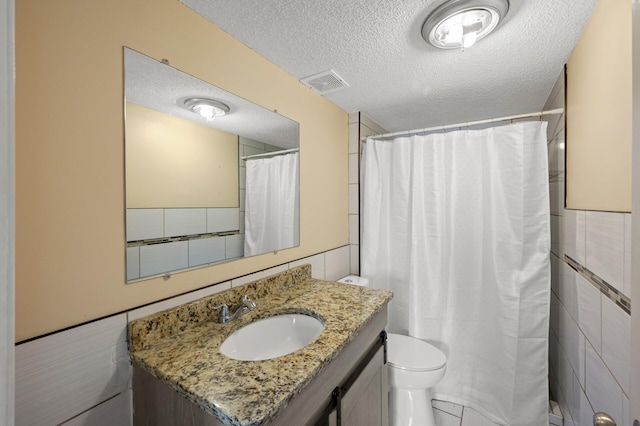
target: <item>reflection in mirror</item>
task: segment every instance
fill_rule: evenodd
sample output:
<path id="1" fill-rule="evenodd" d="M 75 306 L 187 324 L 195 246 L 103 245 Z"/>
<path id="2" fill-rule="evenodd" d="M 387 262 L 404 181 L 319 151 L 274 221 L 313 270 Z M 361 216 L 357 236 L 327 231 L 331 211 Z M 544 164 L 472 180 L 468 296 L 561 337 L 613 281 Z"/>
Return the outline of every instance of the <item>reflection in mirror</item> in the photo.
<path id="1" fill-rule="evenodd" d="M 127 281 L 131 281 L 293 247 L 299 245 L 299 127 L 298 123 L 151 58 L 125 47 L 124 52 L 125 82 L 125 154 L 127 266 Z"/>

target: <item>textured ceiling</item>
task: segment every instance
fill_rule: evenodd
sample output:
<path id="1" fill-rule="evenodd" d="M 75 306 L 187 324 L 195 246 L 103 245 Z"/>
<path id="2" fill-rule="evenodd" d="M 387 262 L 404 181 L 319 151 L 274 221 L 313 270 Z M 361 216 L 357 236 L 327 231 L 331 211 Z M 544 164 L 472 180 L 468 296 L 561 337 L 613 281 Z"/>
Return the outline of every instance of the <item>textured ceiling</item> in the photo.
<path id="1" fill-rule="evenodd" d="M 398 131 L 540 111 L 556 79 L 580 36 L 597 0 L 511 0 L 509 13 L 495 32 L 466 51 L 434 49 L 421 38 L 421 27 L 428 14 L 444 0 L 179 0 L 184 4 L 277 65 L 299 79 L 330 69 L 335 70 L 351 87 L 324 95 L 349 113 L 360 110 L 389 131 Z"/>

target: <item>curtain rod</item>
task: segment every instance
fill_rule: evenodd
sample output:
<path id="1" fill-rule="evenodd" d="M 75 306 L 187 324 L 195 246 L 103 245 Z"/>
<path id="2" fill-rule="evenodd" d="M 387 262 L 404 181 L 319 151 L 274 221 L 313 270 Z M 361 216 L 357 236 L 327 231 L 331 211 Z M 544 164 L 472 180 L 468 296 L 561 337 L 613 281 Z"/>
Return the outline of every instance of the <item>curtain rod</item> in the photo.
<path id="1" fill-rule="evenodd" d="M 284 150 L 279 151 L 269 152 L 261 154 L 257 154 L 248 156 L 241 157 L 242 160 L 252 159 L 256 158 L 269 157 L 286 154 L 289 153 L 298 152 L 300 148 L 294 148 L 290 149 Z"/>
<path id="2" fill-rule="evenodd" d="M 483 120 L 471 122 L 467 122 L 447 125 L 437 126 L 421 129 L 389 133 L 365 137 L 361 138 L 361 142 L 369 138 L 371 139 L 386 138 L 397 136 L 407 136 L 420 133 L 441 130 L 445 130 L 460 127 L 469 127 L 475 125 L 506 121 L 518 119 L 541 117 L 547 115 L 555 115 L 564 113 L 564 107 L 556 109 L 525 114 Z"/>

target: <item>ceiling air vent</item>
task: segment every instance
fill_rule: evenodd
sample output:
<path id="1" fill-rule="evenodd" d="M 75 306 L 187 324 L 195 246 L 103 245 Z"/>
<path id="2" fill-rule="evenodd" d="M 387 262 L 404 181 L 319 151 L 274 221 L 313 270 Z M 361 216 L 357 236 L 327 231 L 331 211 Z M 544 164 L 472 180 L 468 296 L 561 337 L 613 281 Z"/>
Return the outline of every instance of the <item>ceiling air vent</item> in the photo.
<path id="1" fill-rule="evenodd" d="M 326 94 L 349 87 L 349 84 L 345 81 L 332 70 L 328 70 L 302 79 L 301 78 L 300 82 L 318 93 L 322 95 Z"/>

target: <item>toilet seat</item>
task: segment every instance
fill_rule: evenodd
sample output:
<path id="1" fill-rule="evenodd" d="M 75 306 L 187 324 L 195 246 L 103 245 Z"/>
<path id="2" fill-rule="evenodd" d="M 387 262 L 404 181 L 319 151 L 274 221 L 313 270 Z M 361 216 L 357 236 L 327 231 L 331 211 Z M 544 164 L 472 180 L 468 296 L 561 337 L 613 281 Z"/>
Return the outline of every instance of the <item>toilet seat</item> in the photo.
<path id="1" fill-rule="evenodd" d="M 431 371 L 443 368 L 446 364 L 446 356 L 438 349 L 428 343 L 413 337 L 389 333 L 387 336 L 387 363 L 391 366 L 402 370 L 413 371 Z"/>

